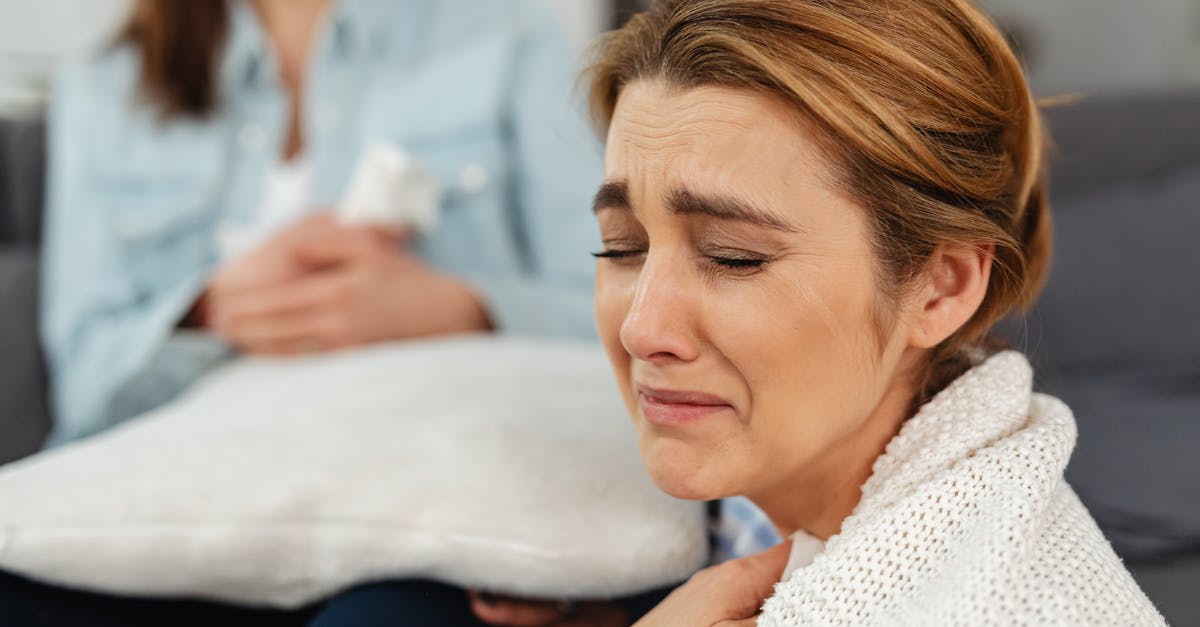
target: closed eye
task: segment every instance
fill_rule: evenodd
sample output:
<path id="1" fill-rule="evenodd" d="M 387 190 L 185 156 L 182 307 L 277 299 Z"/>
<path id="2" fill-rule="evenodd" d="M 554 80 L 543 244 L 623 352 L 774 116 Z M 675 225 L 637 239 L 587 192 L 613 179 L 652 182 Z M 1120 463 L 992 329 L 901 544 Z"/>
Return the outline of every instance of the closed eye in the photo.
<path id="1" fill-rule="evenodd" d="M 624 250 L 606 249 L 601 251 L 591 253 L 593 257 L 597 258 L 616 259 L 642 254 L 644 251 L 632 250 Z"/>
<path id="2" fill-rule="evenodd" d="M 708 260 L 717 265 L 733 269 L 750 269 L 759 268 L 767 263 L 767 259 L 738 258 L 709 256 Z"/>
<path id="3" fill-rule="evenodd" d="M 639 264 L 646 251 L 642 249 L 628 249 L 608 248 L 598 252 L 591 253 L 595 258 L 607 260 L 615 265 L 624 265 L 635 266 Z"/>

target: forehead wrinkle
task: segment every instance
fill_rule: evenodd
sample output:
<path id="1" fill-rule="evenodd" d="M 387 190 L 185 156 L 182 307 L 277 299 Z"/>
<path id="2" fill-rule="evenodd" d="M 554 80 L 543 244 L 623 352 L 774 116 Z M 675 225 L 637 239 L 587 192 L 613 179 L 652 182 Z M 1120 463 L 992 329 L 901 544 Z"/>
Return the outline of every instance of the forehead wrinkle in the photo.
<path id="1" fill-rule="evenodd" d="M 791 136 L 803 128 L 794 124 L 794 112 L 770 106 L 760 95 L 715 87 L 677 88 L 657 82 L 634 81 L 621 94 L 609 133 L 607 168 L 611 177 L 628 179 L 630 200 L 645 199 L 648 191 L 660 202 L 670 200 L 670 186 L 683 187 L 695 195 L 716 197 L 733 194 L 740 204 L 758 208 L 760 213 L 772 213 L 780 220 L 750 221 L 779 228 L 781 222 L 791 226 L 782 230 L 799 233 L 797 212 L 814 199 L 834 201 L 821 156 L 805 138 Z"/>
<path id="2" fill-rule="evenodd" d="M 738 135 L 752 129 L 753 121 L 745 118 L 745 110 L 730 101 L 728 94 L 708 94 L 706 90 L 699 89 L 692 92 L 699 97 L 685 99 L 681 104 L 677 99 L 673 107 L 666 109 L 650 105 L 661 104 L 651 97 L 649 102 L 643 102 L 646 98 L 626 98 L 618 103 L 619 117 L 622 122 L 623 142 L 643 151 L 651 153 L 664 152 L 687 152 L 693 144 L 719 133 Z M 713 115 L 714 111 L 725 111 L 727 115 Z"/>
<path id="3" fill-rule="evenodd" d="M 749 202 L 728 193 L 713 194 L 697 193 L 684 188 L 674 188 L 667 193 L 666 205 L 673 213 L 681 215 L 705 215 L 719 219 L 739 221 L 788 232 L 801 232 L 800 228 L 768 207 Z"/>

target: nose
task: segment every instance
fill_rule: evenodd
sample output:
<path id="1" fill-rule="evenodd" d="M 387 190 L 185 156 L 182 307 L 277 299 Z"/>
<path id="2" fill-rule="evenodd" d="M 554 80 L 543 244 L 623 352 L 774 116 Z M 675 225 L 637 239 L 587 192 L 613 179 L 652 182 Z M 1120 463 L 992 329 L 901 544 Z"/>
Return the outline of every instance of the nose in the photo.
<path id="1" fill-rule="evenodd" d="M 651 253 L 644 263 L 638 278 L 632 302 L 620 328 L 620 339 L 626 351 L 636 359 L 662 364 L 692 361 L 699 357 L 699 350 L 694 331 L 693 305 L 696 301 L 696 287 L 689 284 L 683 263 L 665 257 L 657 258 Z"/>

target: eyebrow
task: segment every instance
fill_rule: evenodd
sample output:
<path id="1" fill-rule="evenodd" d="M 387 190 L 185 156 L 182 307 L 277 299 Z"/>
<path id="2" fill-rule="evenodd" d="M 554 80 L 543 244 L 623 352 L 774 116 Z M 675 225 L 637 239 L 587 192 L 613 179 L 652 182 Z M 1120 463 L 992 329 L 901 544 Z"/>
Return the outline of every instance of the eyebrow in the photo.
<path id="1" fill-rule="evenodd" d="M 605 209 L 616 209 L 631 210 L 631 205 L 629 201 L 628 186 L 627 182 L 623 180 L 604 181 L 593 198 L 593 214 Z"/>
<path id="2" fill-rule="evenodd" d="M 666 203 L 668 210 L 677 215 L 704 215 L 719 219 L 739 221 L 777 230 L 792 232 L 801 231 L 798 227 L 774 212 L 758 208 L 747 202 L 734 196 L 701 194 L 684 189 L 673 189 L 667 194 Z M 593 212 L 609 209 L 631 210 L 627 182 L 623 180 L 614 180 L 603 183 L 594 197 Z"/>

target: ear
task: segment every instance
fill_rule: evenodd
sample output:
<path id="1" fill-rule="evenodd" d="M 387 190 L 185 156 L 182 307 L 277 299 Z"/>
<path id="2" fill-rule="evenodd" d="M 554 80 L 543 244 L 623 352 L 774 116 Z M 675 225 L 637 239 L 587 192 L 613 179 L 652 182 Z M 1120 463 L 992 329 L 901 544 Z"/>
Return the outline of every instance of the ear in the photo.
<path id="1" fill-rule="evenodd" d="M 941 246 L 934 253 L 927 268 L 925 285 L 920 294 L 919 306 L 909 340 L 911 346 L 918 348 L 933 348 L 956 332 L 975 314 L 986 295 L 994 257 L 994 245 L 969 245 Z"/>

